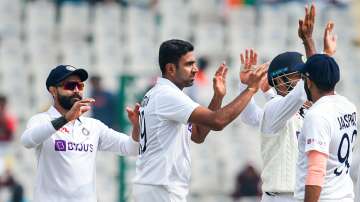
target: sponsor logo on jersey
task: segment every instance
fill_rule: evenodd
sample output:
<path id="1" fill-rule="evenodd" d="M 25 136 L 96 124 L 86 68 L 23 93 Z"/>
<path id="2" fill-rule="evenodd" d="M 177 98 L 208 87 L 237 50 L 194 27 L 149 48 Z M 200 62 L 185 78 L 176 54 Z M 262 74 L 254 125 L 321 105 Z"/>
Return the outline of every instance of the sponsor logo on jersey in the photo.
<path id="1" fill-rule="evenodd" d="M 54 147 L 56 152 L 57 151 L 69 151 L 86 152 L 93 152 L 94 148 L 94 145 L 92 144 L 76 143 L 72 142 L 68 142 L 64 140 L 55 140 Z"/>
<path id="2" fill-rule="evenodd" d="M 59 131 L 65 133 L 69 133 L 69 129 L 65 127 L 63 127 L 59 129 Z"/>

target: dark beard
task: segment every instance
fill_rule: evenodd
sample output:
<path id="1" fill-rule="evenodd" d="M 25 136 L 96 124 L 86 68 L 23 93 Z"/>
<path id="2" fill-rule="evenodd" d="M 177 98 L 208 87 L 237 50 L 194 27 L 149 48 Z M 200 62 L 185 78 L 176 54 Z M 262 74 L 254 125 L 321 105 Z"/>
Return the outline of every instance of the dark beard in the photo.
<path id="1" fill-rule="evenodd" d="M 304 83 L 304 87 L 307 97 L 308 100 L 312 102 L 313 102 L 312 98 L 311 93 L 307 85 L 307 84 L 306 80 Z"/>
<path id="2" fill-rule="evenodd" d="M 59 94 L 58 99 L 58 101 L 61 107 L 67 110 L 70 110 L 76 101 L 79 101 L 74 99 L 77 98 L 80 100 L 83 98 L 78 94 L 74 94 L 73 96 L 64 96 Z"/>

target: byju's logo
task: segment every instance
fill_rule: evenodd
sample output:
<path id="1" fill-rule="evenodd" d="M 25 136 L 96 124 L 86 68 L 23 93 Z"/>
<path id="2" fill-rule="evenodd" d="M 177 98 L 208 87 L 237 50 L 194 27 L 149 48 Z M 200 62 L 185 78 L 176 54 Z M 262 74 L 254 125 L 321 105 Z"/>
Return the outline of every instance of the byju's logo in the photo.
<path id="1" fill-rule="evenodd" d="M 62 140 L 55 140 L 55 151 L 66 151 L 66 141 Z"/>
<path id="2" fill-rule="evenodd" d="M 71 142 L 67 142 L 64 140 L 55 140 L 55 145 L 54 143 L 55 149 L 55 151 L 71 151 L 88 152 L 93 152 L 94 150 L 94 145 L 92 144 L 84 144 Z"/>

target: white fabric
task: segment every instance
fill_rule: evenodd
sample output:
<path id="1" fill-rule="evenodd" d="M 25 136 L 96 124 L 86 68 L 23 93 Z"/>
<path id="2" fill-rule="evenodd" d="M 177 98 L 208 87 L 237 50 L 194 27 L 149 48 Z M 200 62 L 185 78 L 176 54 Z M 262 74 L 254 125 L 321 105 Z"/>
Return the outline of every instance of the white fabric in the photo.
<path id="1" fill-rule="evenodd" d="M 121 155 L 138 155 L 139 144 L 124 134 L 115 131 L 109 128 L 99 121 L 91 118 L 81 117 L 73 123 L 69 122 L 56 132 L 50 121 L 61 116 L 59 112 L 52 106 L 48 111 L 36 115 L 31 118 L 27 124 L 27 128 L 22 135 L 21 140 L 22 144 L 28 148 L 35 148 L 37 159 L 37 166 L 38 168 L 36 178 L 34 196 L 34 201 L 39 202 L 91 202 L 96 201 L 95 160 L 97 150 L 115 152 Z"/>
<path id="2" fill-rule="evenodd" d="M 133 189 L 134 201 L 137 202 L 186 202 L 186 198 L 184 196 L 180 196 L 170 192 L 164 186 L 160 185 L 150 185 L 134 184 Z"/>
<path id="3" fill-rule="evenodd" d="M 191 114 L 199 105 L 193 101 L 170 81 L 164 78 L 159 78 L 156 85 L 150 90 L 146 94 L 143 100 L 140 110 L 142 131 L 140 143 L 142 151 L 137 161 L 136 174 L 134 181 L 135 184 L 162 185 L 167 186 L 168 191 L 185 196 L 187 195 L 191 172 L 191 162 L 189 148 L 191 133 L 191 124 L 188 124 L 188 120 Z"/>
<path id="4" fill-rule="evenodd" d="M 360 201 L 360 166 L 356 168 L 356 170 L 358 174 L 356 183 L 354 187 L 355 201 L 357 201 L 355 202 Z"/>
<path id="5" fill-rule="evenodd" d="M 307 173 L 308 160 L 306 153 L 313 150 L 321 152 L 329 156 L 327 163 L 326 174 L 320 197 L 321 200 L 335 200 L 339 201 L 345 199 L 353 199 L 354 195 L 353 190 L 353 183 L 349 174 L 350 166 L 352 159 L 352 149 L 357 135 L 356 128 L 356 107 L 344 97 L 339 95 L 331 95 L 320 98 L 309 110 L 305 118 L 303 128 L 299 137 L 299 159 L 297 165 L 297 173 L 296 190 L 295 195 L 297 199 L 304 199 L 305 180 Z"/>
<path id="6" fill-rule="evenodd" d="M 261 152 L 263 164 L 263 170 L 261 176 L 263 182 L 262 186 L 262 190 L 266 192 L 293 192 L 295 187 L 295 172 L 298 152 L 297 145 L 297 136 L 300 132 L 302 125 L 302 118 L 298 112 L 306 100 L 306 94 L 304 90 L 304 83 L 301 79 L 293 90 L 289 94 L 284 97 L 278 95 L 268 101 L 263 110 L 255 104 L 254 100 L 251 100 L 240 116 L 245 123 L 260 128 L 261 136 Z"/>
<path id="7" fill-rule="evenodd" d="M 294 194 L 288 194 L 280 195 L 270 196 L 264 193 L 263 193 L 262 197 L 261 202 L 296 202 L 296 200 L 293 195 Z"/>

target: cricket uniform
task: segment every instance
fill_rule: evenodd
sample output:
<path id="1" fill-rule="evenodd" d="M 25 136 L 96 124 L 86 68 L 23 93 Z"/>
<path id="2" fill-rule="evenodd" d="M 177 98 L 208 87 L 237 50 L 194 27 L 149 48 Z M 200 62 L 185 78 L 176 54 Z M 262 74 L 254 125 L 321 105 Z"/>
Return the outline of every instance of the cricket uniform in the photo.
<path id="1" fill-rule="evenodd" d="M 263 110 L 257 106 L 252 98 L 250 102 L 240 115 L 243 122 L 250 125 L 260 128 L 261 136 L 261 153 L 263 164 L 263 170 L 261 174 L 262 182 L 262 192 L 263 190 L 262 202 L 291 202 L 295 201 L 293 194 L 295 187 L 295 174 L 298 151 L 297 146 L 297 136 L 300 132 L 302 125 L 304 109 L 302 107 L 306 99 L 306 94 L 304 90 L 304 83 L 301 79 L 292 91 L 285 96 L 277 95 L 266 103 Z"/>
<path id="2" fill-rule="evenodd" d="M 307 114 L 304 121 L 304 125 L 299 137 L 299 156 L 297 164 L 297 168 L 295 197 L 299 200 L 303 200 L 305 192 L 305 182 L 307 174 L 308 162 L 307 152 L 312 151 L 318 151 L 328 156 L 327 162 L 325 179 L 322 187 L 319 202 L 354 202 L 353 183 L 349 174 L 352 157 L 352 152 L 357 134 L 357 123 L 356 110 L 355 106 L 344 97 L 339 95 L 322 96 L 310 109 Z"/>
<path id="3" fill-rule="evenodd" d="M 73 122 L 68 123 L 56 131 L 50 122 L 62 115 L 52 106 L 48 111 L 36 115 L 31 118 L 27 124 L 27 128 L 22 135 L 21 140 L 22 144 L 28 148 L 35 148 L 37 160 L 37 171 L 34 194 L 34 201 L 39 202 L 97 202 L 96 191 L 96 180 L 95 182 L 96 168 L 95 159 L 97 151 L 107 151 L 114 152 L 120 155 L 138 155 L 139 143 L 134 141 L 131 137 L 113 130 L 109 128 L 101 122 L 95 119 L 86 117 L 81 117 Z"/>
<path id="4" fill-rule="evenodd" d="M 136 175 L 134 181 L 134 196 L 136 202 L 181 202 L 186 201 L 186 197 L 188 193 L 191 173 L 191 163 L 189 147 L 191 135 L 191 126 L 188 122 L 190 115 L 199 105 L 192 100 L 181 90 L 177 86 L 167 79 L 163 78 L 159 78 L 155 86 L 147 92 L 141 104 L 140 113 L 141 130 L 140 149 L 140 155 L 136 164 Z"/>

